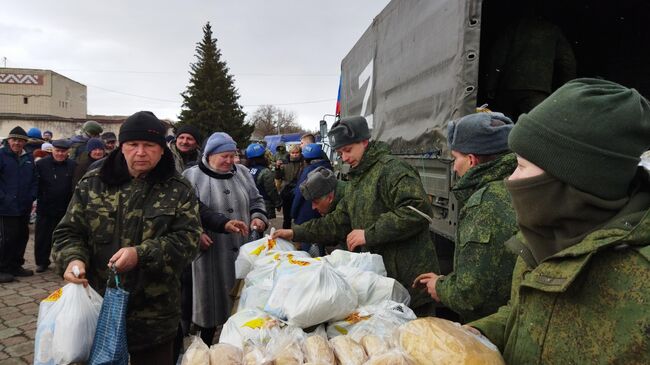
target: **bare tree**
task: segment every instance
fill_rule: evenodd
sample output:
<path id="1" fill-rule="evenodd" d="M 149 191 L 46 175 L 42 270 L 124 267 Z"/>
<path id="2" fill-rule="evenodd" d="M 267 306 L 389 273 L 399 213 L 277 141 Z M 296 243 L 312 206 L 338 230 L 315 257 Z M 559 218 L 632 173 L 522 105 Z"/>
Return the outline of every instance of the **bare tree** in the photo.
<path id="1" fill-rule="evenodd" d="M 250 116 L 249 123 L 255 125 L 254 135 L 260 138 L 267 135 L 295 133 L 301 133 L 305 131 L 297 124 L 294 112 L 286 110 L 280 109 L 272 105 L 262 105 Z"/>

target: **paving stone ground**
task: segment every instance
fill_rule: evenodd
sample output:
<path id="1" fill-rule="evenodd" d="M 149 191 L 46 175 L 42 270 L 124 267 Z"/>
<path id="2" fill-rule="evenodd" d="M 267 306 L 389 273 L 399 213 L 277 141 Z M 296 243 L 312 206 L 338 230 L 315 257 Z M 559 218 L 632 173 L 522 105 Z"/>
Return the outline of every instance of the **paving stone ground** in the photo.
<path id="1" fill-rule="evenodd" d="M 0 284 L 0 365 L 19 364 L 33 364 L 34 340 L 38 310 L 40 301 L 65 283 L 51 269 L 43 273 L 35 273 L 32 277 L 18 278 L 13 282 Z M 33 225 L 30 225 L 30 237 L 25 256 L 26 263 L 24 267 L 35 271 L 33 248 Z"/>
<path id="2" fill-rule="evenodd" d="M 53 272 L 53 264 L 49 270 L 43 273 L 35 273 L 32 277 L 18 278 L 13 282 L 0 284 L 0 365 L 12 365 L 33 364 L 34 342 L 39 303 L 51 293 L 66 284 L 63 280 Z M 33 248 L 33 225 L 30 225 L 30 237 L 25 255 L 26 263 L 24 267 L 35 271 Z M 281 215 L 272 221 L 272 227 L 282 228 Z"/>

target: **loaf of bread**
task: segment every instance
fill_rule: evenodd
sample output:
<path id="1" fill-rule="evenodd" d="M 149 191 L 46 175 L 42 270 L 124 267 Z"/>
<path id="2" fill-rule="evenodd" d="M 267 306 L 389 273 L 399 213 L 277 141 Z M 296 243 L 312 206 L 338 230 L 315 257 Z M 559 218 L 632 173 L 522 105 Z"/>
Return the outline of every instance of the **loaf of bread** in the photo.
<path id="1" fill-rule="evenodd" d="M 210 365 L 242 365 L 243 357 L 242 350 L 232 345 L 223 343 L 219 343 L 211 346 L 209 352 Z"/>
<path id="2" fill-rule="evenodd" d="M 392 350 L 371 358 L 363 365 L 414 365 L 415 363 L 411 357 L 404 353 L 400 350 Z"/>
<path id="3" fill-rule="evenodd" d="M 303 356 L 302 351 L 298 343 L 294 342 L 285 347 L 279 351 L 275 357 L 273 364 L 276 365 L 303 365 Z"/>
<path id="4" fill-rule="evenodd" d="M 343 335 L 341 336 L 337 336 L 330 340 L 330 343 L 338 360 L 341 365 L 362 365 L 367 361 L 367 357 L 365 351 L 361 345 L 357 343 L 348 336 Z"/>
<path id="5" fill-rule="evenodd" d="M 433 363 L 443 365 L 472 365 L 476 364 L 495 365 L 505 365 L 504 361 L 497 349 L 489 347 L 489 340 L 483 343 L 479 338 L 465 330 L 458 324 L 444 319 L 429 317 L 415 320 L 400 326 L 399 340 L 401 348 L 415 360 L 417 365 L 425 365 Z"/>
<path id="6" fill-rule="evenodd" d="M 318 335 L 313 335 L 306 338 L 304 343 L 305 359 L 307 362 L 316 363 L 323 365 L 336 365 L 336 361 L 332 350 L 329 345 L 327 340 L 323 337 Z"/>
<path id="7" fill-rule="evenodd" d="M 381 337 L 374 335 L 366 335 L 362 337 L 360 342 L 369 358 L 373 358 L 373 357 L 384 353 L 388 351 L 389 347 L 387 343 Z"/>

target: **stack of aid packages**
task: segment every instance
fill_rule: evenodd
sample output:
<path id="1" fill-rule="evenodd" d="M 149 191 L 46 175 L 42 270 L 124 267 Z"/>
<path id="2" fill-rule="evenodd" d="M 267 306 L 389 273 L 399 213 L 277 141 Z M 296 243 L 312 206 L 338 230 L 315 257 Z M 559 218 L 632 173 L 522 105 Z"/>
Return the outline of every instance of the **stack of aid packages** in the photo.
<path id="1" fill-rule="evenodd" d="M 496 347 L 483 337 L 472 334 L 456 323 L 436 318 L 417 318 L 409 307 L 410 297 L 407 290 L 394 279 L 387 277 L 382 256 L 369 253 L 355 253 L 339 250 L 320 258 L 311 258 L 307 252 L 297 251 L 292 243 L 281 239 L 273 240 L 268 237 L 242 245 L 236 263 L 236 277 L 245 280 L 237 311 L 225 324 L 218 343 L 209 348 L 196 336 L 183 357 L 183 365 L 205 364 L 218 365 L 288 365 L 311 364 L 315 365 L 410 364 L 477 364 L 500 365 L 504 363 Z"/>

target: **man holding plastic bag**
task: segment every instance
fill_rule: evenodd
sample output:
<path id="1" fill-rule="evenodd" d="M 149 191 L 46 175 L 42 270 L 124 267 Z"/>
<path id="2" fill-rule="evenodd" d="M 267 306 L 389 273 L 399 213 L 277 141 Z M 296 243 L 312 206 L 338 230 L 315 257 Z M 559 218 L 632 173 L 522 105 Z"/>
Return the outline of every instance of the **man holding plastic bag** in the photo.
<path id="1" fill-rule="evenodd" d="M 348 250 L 354 251 L 363 247 L 371 252 L 382 255 L 389 276 L 394 278 L 407 288 L 420 272 L 440 272 L 435 249 L 428 232 L 428 221 L 416 211 L 431 215 L 431 208 L 417 171 L 404 162 L 390 155 L 388 146 L 382 141 L 371 141 L 367 121 L 362 117 L 351 117 L 342 119 L 334 124 L 328 135 L 331 144 L 343 161 L 351 166 L 346 194 L 334 211 L 323 217 L 295 226 L 293 230 L 277 230 L 274 236 L 301 242 L 332 243 L 345 240 Z M 429 315 L 434 313 L 433 299 L 425 294 L 410 288 L 411 304 L 418 315 Z"/>
<path id="2" fill-rule="evenodd" d="M 169 365 L 172 358 L 172 345 L 180 318 L 180 273 L 196 254 L 201 231 L 198 213 L 198 203 L 189 183 L 175 171 L 173 156 L 165 144 L 166 127 L 150 112 L 138 112 L 128 118 L 121 127 L 119 135 L 120 148 L 110 154 L 101 168 L 89 172 L 79 182 L 65 216 L 54 232 L 53 239 L 57 269 L 68 282 L 89 284 L 103 295 L 110 272 L 108 266 L 113 264 L 121 278 L 124 289 L 130 293 L 126 316 L 128 346 L 131 364 L 150 362 Z M 72 268 L 76 265 L 79 269 L 79 276 L 75 276 Z"/>

